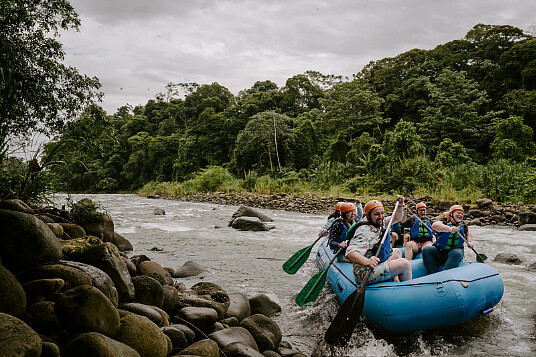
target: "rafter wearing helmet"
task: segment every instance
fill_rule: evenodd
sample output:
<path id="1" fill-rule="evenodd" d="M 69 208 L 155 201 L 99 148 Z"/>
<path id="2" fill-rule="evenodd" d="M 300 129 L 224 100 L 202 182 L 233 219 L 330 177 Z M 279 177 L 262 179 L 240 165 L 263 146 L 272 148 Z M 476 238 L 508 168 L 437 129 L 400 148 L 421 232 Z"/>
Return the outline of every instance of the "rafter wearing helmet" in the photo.
<path id="1" fill-rule="evenodd" d="M 463 222 L 464 210 L 461 205 L 455 204 L 450 207 L 447 219 L 443 219 L 435 222 L 432 225 L 433 230 L 437 232 L 437 240 L 434 246 L 423 248 L 423 261 L 426 268 L 429 273 L 433 273 L 438 271 L 439 266 L 444 265 L 444 270 L 451 269 L 457 267 L 464 257 L 464 240 L 470 247 L 474 247 L 471 241 L 471 235 L 468 226 Z"/>
<path id="2" fill-rule="evenodd" d="M 416 210 L 417 214 L 410 217 L 406 220 L 405 225 L 410 230 L 404 235 L 405 259 L 412 260 L 414 256 L 420 252 L 427 246 L 431 246 L 433 243 L 433 236 L 432 223 L 426 216 L 427 207 L 425 202 L 419 202 L 416 206 Z"/>

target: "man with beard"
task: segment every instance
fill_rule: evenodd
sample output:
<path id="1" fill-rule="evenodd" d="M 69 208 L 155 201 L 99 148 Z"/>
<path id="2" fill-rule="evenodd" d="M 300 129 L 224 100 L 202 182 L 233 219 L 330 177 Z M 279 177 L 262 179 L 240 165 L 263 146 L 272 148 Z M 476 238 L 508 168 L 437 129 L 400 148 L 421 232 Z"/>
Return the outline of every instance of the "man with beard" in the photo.
<path id="1" fill-rule="evenodd" d="M 354 234 L 347 248 L 346 254 L 346 258 L 354 263 L 353 271 L 358 283 L 361 284 L 368 270 L 373 269 L 365 283 L 375 283 L 388 280 L 401 281 L 410 280 L 412 277 L 411 265 L 408 260 L 403 258 L 400 249 L 396 248 L 391 250 L 390 237 L 389 231 L 381 247 L 379 257 L 375 256 L 391 217 L 385 217 L 384 206 L 379 200 L 372 200 L 366 203 L 364 210 L 365 217 L 359 222 Z M 398 209 L 393 214 L 393 223 L 399 222 L 403 215 L 403 207 L 404 199 L 402 195 L 397 195 L 396 199 L 399 203 Z"/>

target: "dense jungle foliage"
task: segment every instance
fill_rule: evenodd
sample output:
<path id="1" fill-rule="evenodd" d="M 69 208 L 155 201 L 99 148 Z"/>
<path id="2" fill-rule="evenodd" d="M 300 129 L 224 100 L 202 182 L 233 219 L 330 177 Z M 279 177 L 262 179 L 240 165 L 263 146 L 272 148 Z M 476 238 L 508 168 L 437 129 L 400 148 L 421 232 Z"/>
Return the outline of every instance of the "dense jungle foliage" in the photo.
<path id="1" fill-rule="evenodd" d="M 386 193 L 429 194 L 464 201 L 486 196 L 499 201 L 536 202 L 536 147 L 533 135 L 536 124 L 536 38 L 515 27 L 477 24 L 463 38 L 442 44 L 431 50 L 412 49 L 395 57 L 372 61 L 351 78 L 309 71 L 290 77 L 282 88 L 270 80 L 259 81 L 235 95 L 221 84 L 169 83 L 164 91 L 143 105 L 133 107 L 126 104 L 110 115 L 96 104 L 89 105 L 75 117 L 63 120 L 56 137 L 33 162 L 33 171 L 18 159 L 2 157 L 1 193 L 29 191 L 28 196 L 47 189 L 71 191 L 116 192 L 143 190 L 179 195 L 197 191 L 226 191 L 348 193 L 366 195 Z M 8 142 L 3 118 L 35 118 L 36 109 L 20 107 L 16 98 L 21 91 L 21 75 L 15 54 L 2 51 L 1 100 L 2 128 L 0 145 Z M 97 79 L 85 78 L 72 69 L 73 82 L 64 85 L 84 102 L 99 86 Z M 65 15 L 73 27 L 78 24 L 74 10 L 66 8 Z M 59 116 L 55 111 L 45 111 L 41 123 Z M 79 109 L 71 103 L 65 103 L 66 108 Z M 59 68 L 62 55 L 56 57 Z M 66 1 L 54 0 L 66 6 Z"/>

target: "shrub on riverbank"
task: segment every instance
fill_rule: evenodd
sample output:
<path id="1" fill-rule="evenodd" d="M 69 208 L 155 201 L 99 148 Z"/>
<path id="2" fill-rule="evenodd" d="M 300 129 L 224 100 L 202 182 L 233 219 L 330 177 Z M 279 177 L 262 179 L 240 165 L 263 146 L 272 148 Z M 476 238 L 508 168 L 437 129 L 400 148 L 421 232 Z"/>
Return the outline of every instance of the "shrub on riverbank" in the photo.
<path id="1" fill-rule="evenodd" d="M 326 166 L 318 168 L 312 176 L 301 171 L 299 172 L 291 171 L 274 175 L 260 175 L 254 172 L 247 173 L 243 179 L 236 178 L 224 167 L 212 167 L 202 170 L 185 182 L 150 182 L 137 192 L 141 195 L 156 194 L 167 196 L 179 196 L 207 192 L 248 192 L 258 194 L 268 194 L 283 193 L 299 195 L 306 193 L 320 196 L 355 195 L 366 198 L 399 193 L 410 196 L 430 196 L 434 198 L 455 201 L 462 203 L 474 202 L 480 198 L 486 197 L 498 202 L 513 202 L 536 203 L 536 174 L 532 166 L 503 159 L 491 160 L 486 166 L 469 163 L 452 167 L 441 167 L 432 172 L 427 168 L 426 181 L 409 175 L 400 176 L 400 170 L 389 175 L 380 173 L 375 176 L 372 172 L 343 179 L 335 173 L 336 169 Z M 403 180 L 411 181 L 412 185 L 400 185 Z M 330 172 L 334 174 L 334 179 L 330 180 Z"/>

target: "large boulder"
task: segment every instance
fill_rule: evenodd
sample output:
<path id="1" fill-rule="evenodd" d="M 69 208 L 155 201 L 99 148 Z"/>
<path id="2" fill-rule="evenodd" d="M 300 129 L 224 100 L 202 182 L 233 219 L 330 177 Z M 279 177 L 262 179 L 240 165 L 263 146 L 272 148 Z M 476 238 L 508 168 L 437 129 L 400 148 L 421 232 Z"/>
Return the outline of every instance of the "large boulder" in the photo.
<path id="1" fill-rule="evenodd" d="M 232 226 L 233 221 L 237 218 L 242 217 L 254 217 L 258 218 L 262 222 L 273 222 L 273 219 L 253 208 L 246 206 L 240 206 L 234 213 L 231 218 L 230 222 L 228 224 L 229 227 Z"/>
<path id="2" fill-rule="evenodd" d="M 263 314 L 270 317 L 282 311 L 280 305 L 275 302 L 265 294 L 258 294 L 249 299 L 250 306 L 251 310 L 251 314 Z"/>
<path id="3" fill-rule="evenodd" d="M 79 335 L 68 343 L 62 353 L 62 357 L 105 357 L 140 357 L 140 354 L 136 350 L 129 346 L 97 332 L 87 332 Z"/>
<path id="4" fill-rule="evenodd" d="M 521 259 L 514 254 L 506 253 L 500 253 L 494 258 L 494 262 L 513 265 L 519 265 L 522 263 Z"/>
<path id="5" fill-rule="evenodd" d="M 91 265 L 79 262 L 63 260 L 60 260 L 60 264 L 80 270 L 90 276 L 91 280 L 91 284 L 100 290 L 112 303 L 116 308 L 118 305 L 118 293 L 113 282 L 109 276 L 105 272 L 98 268 Z"/>
<path id="6" fill-rule="evenodd" d="M 36 267 L 50 262 L 54 263 L 60 260 L 62 253 L 62 249 L 59 240 L 46 224 L 41 220 L 30 214 L 21 212 L 5 210 L 0 210 L 0 256 L 3 265 L 15 274 L 20 271 Z"/>
<path id="7" fill-rule="evenodd" d="M 193 285 L 189 291 L 180 291 L 177 303 L 177 308 L 181 308 L 189 306 L 198 307 L 207 307 L 212 308 L 218 312 L 218 319 L 222 319 L 230 304 L 229 296 L 227 294 L 221 287 L 216 284 L 208 282 L 203 282 Z"/>
<path id="8" fill-rule="evenodd" d="M 34 280 L 41 279 L 52 279 L 56 278 L 62 279 L 65 283 L 65 290 L 69 290 L 75 287 L 83 285 L 92 285 L 92 280 L 90 276 L 85 272 L 81 270 L 74 267 L 61 264 L 51 264 L 42 266 L 36 269 L 32 276 Z"/>
<path id="9" fill-rule="evenodd" d="M 239 322 L 245 318 L 251 315 L 251 310 L 248 297 L 242 293 L 230 293 L 229 295 L 230 301 L 230 305 L 225 314 L 225 318 L 236 317 Z"/>
<path id="10" fill-rule="evenodd" d="M 168 353 L 168 342 L 169 338 L 164 334 L 160 328 L 146 317 L 128 312 L 121 312 L 121 326 L 115 338 L 117 340 L 132 347 L 139 353 L 141 357 L 167 357 Z"/>
<path id="11" fill-rule="evenodd" d="M 57 295 L 64 289 L 65 285 L 65 281 L 60 278 L 52 278 L 50 279 L 40 279 L 31 281 L 23 284 L 23 288 L 26 294 L 28 304 L 31 304 L 35 302 L 40 301 L 46 300 L 55 301 Z"/>
<path id="12" fill-rule="evenodd" d="M 524 209 L 519 212 L 518 219 L 518 221 L 520 226 L 527 224 L 536 224 L 536 213 L 525 209 Z"/>
<path id="13" fill-rule="evenodd" d="M 162 286 L 157 280 L 153 278 L 146 275 L 142 275 L 131 278 L 135 289 L 135 302 L 141 303 L 143 304 L 156 306 L 161 308 L 163 306 L 164 298 L 164 294 Z"/>
<path id="14" fill-rule="evenodd" d="M 86 237 L 87 233 L 82 227 L 76 224 L 72 223 L 59 223 L 61 226 L 64 234 L 70 238 L 81 238 Z"/>
<path id="15" fill-rule="evenodd" d="M 161 329 L 170 339 L 172 342 L 172 346 L 173 350 L 178 351 L 185 348 L 192 342 L 195 337 L 195 332 L 190 329 L 186 325 L 174 324 L 169 326 L 163 327 Z"/>
<path id="16" fill-rule="evenodd" d="M 138 303 L 124 303 L 120 305 L 120 309 L 134 313 L 143 316 L 147 317 L 149 319 L 159 327 L 162 323 L 162 318 L 161 314 L 156 311 L 150 306 L 144 304 Z"/>
<path id="17" fill-rule="evenodd" d="M 241 321 L 240 325 L 249 331 L 255 340 L 260 351 L 271 350 L 276 351 L 282 339 L 282 334 L 280 329 L 276 323 L 268 317 L 262 314 L 256 314 L 251 316 L 250 316 Z"/>
<path id="18" fill-rule="evenodd" d="M 107 242 L 90 248 L 83 254 L 79 256 L 77 260 L 81 262 L 95 266 L 105 272 L 113 281 L 119 295 L 119 301 L 129 302 L 133 300 L 135 292 L 133 283 L 127 267 L 123 260 L 117 247 L 109 242 Z"/>
<path id="19" fill-rule="evenodd" d="M 5 200 L 0 200 L 0 209 L 2 209 L 21 212 L 25 213 L 32 214 L 34 213 L 31 207 L 23 201 L 19 199 L 3 199 Z"/>
<path id="20" fill-rule="evenodd" d="M 118 249 L 122 252 L 128 251 L 132 251 L 133 250 L 133 246 L 128 239 L 127 239 L 118 233 L 114 231 L 113 239 L 111 242 L 118 247 Z"/>
<path id="21" fill-rule="evenodd" d="M 536 231 L 536 224 L 524 224 L 517 229 L 520 231 Z"/>
<path id="22" fill-rule="evenodd" d="M 178 311 L 178 313 L 175 318 L 174 322 L 181 323 L 184 321 L 186 321 L 197 327 L 199 330 L 206 331 L 211 326 L 218 320 L 218 314 L 214 309 L 206 307 L 184 307 Z"/>
<path id="23" fill-rule="evenodd" d="M 18 317 L 22 316 L 26 308 L 26 294 L 19 282 L 11 272 L 4 267 L 0 265 L 0 284 L 1 288 L 0 299 L 0 312 Z"/>
<path id="24" fill-rule="evenodd" d="M 163 287 L 162 285 L 163 297 L 164 297 L 163 302 L 162 309 L 168 313 L 169 314 L 173 312 L 177 303 L 179 294 L 177 289 L 173 286 L 165 285 Z"/>
<path id="25" fill-rule="evenodd" d="M 229 328 L 212 333 L 208 337 L 213 340 L 217 342 L 218 346 L 222 349 L 227 345 L 234 343 L 241 343 L 246 346 L 253 348 L 254 350 L 259 351 L 258 347 L 255 340 L 249 331 L 243 327 L 239 326 L 235 326 Z"/>
<path id="26" fill-rule="evenodd" d="M 244 231 L 267 231 L 274 228 L 273 224 L 267 224 L 263 222 L 257 217 L 238 217 L 232 221 L 231 226 L 232 228 Z"/>
<path id="27" fill-rule="evenodd" d="M 68 332 L 98 332 L 111 337 L 115 336 L 119 329 L 120 325 L 120 318 L 117 310 L 106 296 L 99 290 L 95 287 L 84 285 L 67 291 L 55 302 L 55 312 L 58 319 Z"/>
<path id="28" fill-rule="evenodd" d="M 110 216 L 103 214 L 97 214 L 99 213 L 93 215 L 93 220 L 87 223 L 84 223 L 83 226 L 88 235 L 92 235 L 97 237 L 101 239 L 105 242 L 114 242 L 114 224 L 112 219 Z"/>
<path id="29" fill-rule="evenodd" d="M 57 237 L 61 239 L 64 235 L 64 231 L 62 226 L 60 223 L 56 223 L 52 222 L 54 223 L 46 223 L 47 225 L 56 236 Z"/>
<path id="30" fill-rule="evenodd" d="M 25 323 L 16 317 L 0 312 L 0 356 L 40 356 L 42 351 L 42 341 L 39 335 Z"/>
<path id="31" fill-rule="evenodd" d="M 158 262 L 152 261 L 144 261 L 139 264 L 137 268 L 137 273 L 140 275 L 148 275 L 152 276 L 154 274 L 158 275 L 162 279 L 158 279 L 165 282 L 165 285 L 173 285 L 173 279 L 168 271 L 163 268 Z"/>
<path id="32" fill-rule="evenodd" d="M 182 278 L 194 276 L 208 272 L 208 270 L 200 265 L 194 262 L 189 260 L 190 261 L 187 261 L 180 267 L 175 270 L 172 275 L 173 278 Z"/>
<path id="33" fill-rule="evenodd" d="M 41 334 L 49 336 L 59 333 L 63 331 L 63 327 L 57 319 L 54 308 L 55 303 L 51 301 L 40 301 L 28 306 L 26 311 L 27 315 L 24 321 L 36 331 Z"/>

